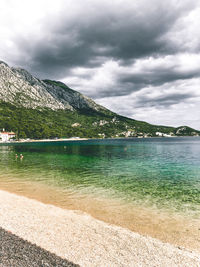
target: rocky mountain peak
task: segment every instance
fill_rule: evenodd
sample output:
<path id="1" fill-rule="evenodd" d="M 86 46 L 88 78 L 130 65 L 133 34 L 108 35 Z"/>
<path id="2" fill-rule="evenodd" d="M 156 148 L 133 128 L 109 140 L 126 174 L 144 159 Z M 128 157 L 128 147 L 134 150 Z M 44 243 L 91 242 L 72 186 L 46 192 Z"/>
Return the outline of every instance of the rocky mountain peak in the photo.
<path id="1" fill-rule="evenodd" d="M 3 61 L 0 60 L 0 66 L 1 68 L 2 66 L 1 65 L 4 65 L 8 67 L 8 64 Z"/>
<path id="2" fill-rule="evenodd" d="M 102 111 L 106 109 L 97 104 L 91 99 L 83 95 L 76 91 L 71 89 L 63 83 L 55 81 L 47 80 L 43 81 L 35 77 L 28 72 L 24 69 L 20 68 L 10 68 L 7 64 L 0 60 L 0 100 L 19 106 L 22 106 L 28 108 L 49 108 L 54 110 L 61 109 L 77 110 L 78 109 L 90 109 L 98 111 Z"/>

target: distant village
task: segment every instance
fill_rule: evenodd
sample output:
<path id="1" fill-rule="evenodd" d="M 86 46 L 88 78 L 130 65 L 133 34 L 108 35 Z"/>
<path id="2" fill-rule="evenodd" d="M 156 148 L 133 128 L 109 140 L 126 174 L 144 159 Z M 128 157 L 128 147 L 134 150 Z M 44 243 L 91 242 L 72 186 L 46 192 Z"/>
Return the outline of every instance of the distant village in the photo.
<path id="1" fill-rule="evenodd" d="M 136 132 L 132 130 L 125 131 L 115 135 L 116 136 L 112 136 L 112 138 L 124 138 L 134 137 L 141 138 L 160 137 L 172 137 L 181 136 L 180 132 L 186 128 L 182 127 L 178 129 L 176 133 L 171 132 L 167 134 L 162 132 L 156 132 L 154 136 L 151 135 L 153 134 L 148 133 Z M 7 131 L 4 129 L 3 128 L 0 132 L 0 143 L 8 143 L 14 141 L 16 141 L 17 137 L 16 133 L 12 131 Z M 72 140 L 80 139 L 84 139 L 86 138 L 74 137 L 59 138 L 57 137 L 52 140 L 69 140 L 74 139 Z M 106 137 L 104 133 L 100 133 L 102 134 L 98 134 L 100 139 L 104 139 Z M 25 138 L 27 139 L 21 139 L 17 141 L 23 142 L 30 141 L 30 138 Z M 191 136 L 199 136 L 199 134 L 195 132 L 193 132 L 192 131 Z M 52 139 L 42 139 L 44 141 L 51 141 Z M 76 127 L 79 125 L 77 124 L 73 124 L 72 127 Z"/>
<path id="2" fill-rule="evenodd" d="M 0 142 L 9 142 L 13 140 L 15 140 L 16 134 L 13 132 L 4 131 L 6 130 L 4 128 L 0 133 Z"/>

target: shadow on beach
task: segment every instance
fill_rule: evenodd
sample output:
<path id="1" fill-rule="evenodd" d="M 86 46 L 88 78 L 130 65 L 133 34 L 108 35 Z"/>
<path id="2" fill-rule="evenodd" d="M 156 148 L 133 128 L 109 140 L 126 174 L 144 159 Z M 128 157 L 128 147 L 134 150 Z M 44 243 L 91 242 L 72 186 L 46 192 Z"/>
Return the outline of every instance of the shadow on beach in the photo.
<path id="1" fill-rule="evenodd" d="M 4 229 L 0 228 L 0 267 L 21 266 L 27 267 L 30 266 L 47 266 L 51 267 L 56 266 L 76 267 L 80 266 L 61 258 L 60 257 L 24 240 L 15 235 L 10 232 L 4 230 Z"/>

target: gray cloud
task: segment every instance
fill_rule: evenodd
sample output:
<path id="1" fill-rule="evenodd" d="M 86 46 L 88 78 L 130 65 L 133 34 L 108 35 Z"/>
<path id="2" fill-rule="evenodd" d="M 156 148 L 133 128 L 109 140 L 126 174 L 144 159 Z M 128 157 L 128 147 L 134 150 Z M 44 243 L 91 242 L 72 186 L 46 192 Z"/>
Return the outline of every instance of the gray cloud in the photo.
<path id="1" fill-rule="evenodd" d="M 179 80 L 185 80 L 200 77 L 200 70 L 199 68 L 187 73 L 183 71 L 183 72 L 172 69 L 164 69 L 163 71 L 162 67 L 160 70 L 154 71 L 153 71 L 149 73 L 129 74 L 124 74 L 123 73 L 121 77 L 118 77 L 118 82 L 122 85 L 120 86 L 126 85 L 123 87 L 127 88 L 127 91 L 121 91 L 121 95 L 127 94 L 127 92 L 133 91 L 137 91 L 149 85 L 154 86 L 159 86 L 163 84 Z M 180 100 L 182 99 L 180 96 Z"/>
<path id="2" fill-rule="evenodd" d="M 84 67 L 98 67 L 108 59 L 120 60 L 122 65 L 127 65 L 131 60 L 156 55 L 173 54 L 180 50 L 180 47 L 176 47 L 176 44 L 168 42 L 164 37 L 170 30 L 178 19 L 183 16 L 193 7 L 193 1 L 186 1 L 181 5 L 175 4 L 174 1 L 168 1 L 165 5 L 160 1 L 154 0 L 150 2 L 144 1 L 136 1 L 137 4 L 131 4 L 132 1 L 124 1 L 124 3 L 117 1 L 115 5 L 106 4 L 106 1 L 85 1 L 83 9 L 75 9 L 74 13 L 70 14 L 69 6 L 63 2 L 63 9 L 57 14 L 53 14 L 53 17 L 44 18 L 42 22 L 42 35 L 39 36 L 35 35 L 31 38 L 30 33 L 22 36 L 18 35 L 14 41 L 20 54 L 14 64 L 16 64 L 27 67 L 40 77 L 50 77 L 60 79 L 65 77 L 73 67 L 79 66 Z"/>
<path id="3" fill-rule="evenodd" d="M 184 102 L 186 99 L 187 101 L 189 100 L 194 97 L 195 97 L 195 94 L 193 93 L 170 93 L 170 94 L 158 96 L 153 98 L 147 96 L 143 96 L 143 97 L 137 99 L 135 107 L 140 108 L 145 106 L 146 107 L 151 107 L 164 108 L 169 107 L 178 103 Z"/>

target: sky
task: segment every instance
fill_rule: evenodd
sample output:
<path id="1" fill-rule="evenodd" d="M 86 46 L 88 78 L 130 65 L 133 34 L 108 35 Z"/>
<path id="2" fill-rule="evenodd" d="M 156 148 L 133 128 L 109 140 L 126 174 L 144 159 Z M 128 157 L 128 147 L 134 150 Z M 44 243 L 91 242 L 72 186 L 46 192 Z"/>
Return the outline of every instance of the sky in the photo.
<path id="1" fill-rule="evenodd" d="M 200 130 L 200 0 L 117 0 L 111 1 L 101 0 L 0 0 L 0 60 L 4 61 L 11 66 L 25 68 L 38 78 L 43 79 L 47 78 L 62 81 L 72 88 L 92 98 L 98 103 L 121 115 L 155 124 L 177 126 L 186 125 Z"/>

